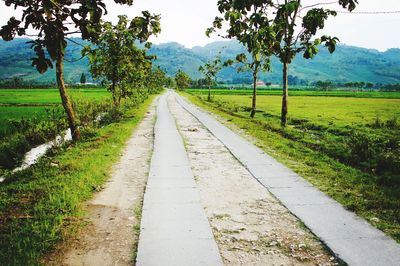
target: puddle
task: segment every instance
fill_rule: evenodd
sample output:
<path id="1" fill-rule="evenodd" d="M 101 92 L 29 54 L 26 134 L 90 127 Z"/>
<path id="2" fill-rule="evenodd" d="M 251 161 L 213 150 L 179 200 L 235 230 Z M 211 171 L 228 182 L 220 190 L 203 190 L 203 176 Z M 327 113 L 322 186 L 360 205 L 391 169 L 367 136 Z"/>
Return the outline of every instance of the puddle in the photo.
<path id="1" fill-rule="evenodd" d="M 72 140 L 72 137 L 70 129 L 69 129 L 65 131 L 63 136 L 57 136 L 54 140 L 38 146 L 32 149 L 28 152 L 26 153 L 23 161 L 21 165 L 13 170 L 12 172 L 14 173 L 28 168 L 33 165 L 51 148 L 59 145 L 65 141 L 69 141 Z M 0 177 L 0 183 L 4 181 L 6 177 Z"/>

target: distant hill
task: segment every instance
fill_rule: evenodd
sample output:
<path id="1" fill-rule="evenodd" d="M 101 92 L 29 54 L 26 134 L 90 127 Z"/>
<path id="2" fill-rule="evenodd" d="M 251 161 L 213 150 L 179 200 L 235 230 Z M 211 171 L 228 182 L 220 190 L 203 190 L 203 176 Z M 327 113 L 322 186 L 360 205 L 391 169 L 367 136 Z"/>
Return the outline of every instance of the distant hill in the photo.
<path id="1" fill-rule="evenodd" d="M 343 82 L 360 81 L 378 83 L 400 83 L 400 49 L 390 49 L 385 52 L 380 52 L 376 50 L 343 45 L 339 45 L 333 56 L 322 46 L 320 53 L 312 60 L 306 60 L 298 56 L 290 67 L 291 80 L 298 83 L 322 80 L 330 80 L 336 82 Z M 221 51 L 223 59 L 234 58 L 236 54 L 244 52 L 244 48 L 237 41 L 221 41 L 211 43 L 203 47 L 197 46 L 189 49 L 177 43 L 168 43 L 151 46 L 150 53 L 157 56 L 155 63 L 167 72 L 171 76 L 175 74 L 178 69 L 182 69 L 195 79 L 202 77 L 198 71 L 198 67 Z M 20 77 L 27 81 L 32 81 L 40 83 L 55 83 L 54 69 L 41 76 L 31 65 L 30 58 L 35 55 L 27 43 L 28 39 L 16 39 L 8 43 L 0 39 L 0 79 L 2 80 L 14 77 Z M 66 59 L 71 62 L 65 64 L 66 81 L 70 83 L 77 83 L 83 71 L 91 82 L 88 67 L 88 60 L 85 58 L 75 62 L 72 61 L 80 58 L 81 47 L 71 41 L 68 46 Z M 250 73 L 237 73 L 235 69 L 232 67 L 223 69 L 218 80 L 229 82 L 247 82 L 250 78 Z M 261 73 L 261 79 L 266 82 L 281 83 L 281 64 L 275 57 L 272 62 L 272 73 Z M 73 39 L 76 42 L 86 44 L 80 39 Z"/>

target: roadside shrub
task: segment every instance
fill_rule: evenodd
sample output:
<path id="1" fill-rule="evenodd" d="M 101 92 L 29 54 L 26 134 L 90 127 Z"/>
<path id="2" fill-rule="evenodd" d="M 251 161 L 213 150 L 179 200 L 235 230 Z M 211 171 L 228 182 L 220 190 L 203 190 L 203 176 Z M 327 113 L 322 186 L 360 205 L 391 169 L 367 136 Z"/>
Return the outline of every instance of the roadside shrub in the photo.
<path id="1" fill-rule="evenodd" d="M 398 177 L 400 174 L 400 136 L 393 136 L 389 138 L 380 137 L 370 134 L 363 134 L 358 132 L 354 132 L 347 141 L 347 145 L 349 152 L 348 160 L 350 164 L 357 166 L 361 166 L 363 170 L 377 174 L 381 176 L 380 182 L 389 185 L 395 185 L 400 186 L 400 181 Z"/>
<path id="2" fill-rule="evenodd" d="M 104 126 L 109 124 L 118 122 L 119 121 L 123 118 L 124 113 L 121 109 L 120 107 L 114 107 L 111 109 L 101 117 L 99 124 L 100 126 Z"/>
<path id="3" fill-rule="evenodd" d="M 23 159 L 24 153 L 28 151 L 31 146 L 23 134 L 18 133 L 10 137 L 5 141 L 0 142 L 0 168 L 10 169 Z"/>
<path id="4" fill-rule="evenodd" d="M 376 129 L 383 128 L 385 124 L 384 121 L 381 120 L 380 117 L 377 116 L 374 121 L 371 125 L 371 127 Z"/>
<path id="5" fill-rule="evenodd" d="M 398 123 L 398 121 L 397 117 L 393 117 L 392 119 L 387 120 L 386 125 L 387 128 L 394 129 L 400 129 L 400 123 Z"/>
<path id="6" fill-rule="evenodd" d="M 46 118 L 44 119 L 40 117 L 35 116 L 31 118 L 23 118 L 19 120 L 9 120 L 9 124 L 11 125 L 11 129 L 10 129 L 13 134 L 18 133 L 24 135 L 27 142 L 33 145 L 41 144 L 47 141 L 54 139 L 61 131 L 67 127 L 63 112 L 58 108 L 50 108 L 46 110 Z"/>
<path id="7" fill-rule="evenodd" d="M 111 100 L 106 100 L 101 102 L 91 101 L 78 101 L 74 102 L 74 107 L 77 111 L 79 122 L 81 127 L 97 127 L 99 126 L 103 116 L 112 109 L 114 108 L 113 104 Z"/>
<path id="8" fill-rule="evenodd" d="M 91 127 L 84 127 L 86 128 L 82 128 L 81 132 L 81 136 L 82 140 L 87 141 L 97 138 L 99 136 L 98 132 L 95 128 Z"/>
<path id="9" fill-rule="evenodd" d="M 240 106 L 236 104 L 231 102 L 225 101 L 218 99 L 213 99 L 212 101 L 213 103 L 216 107 L 229 112 L 234 113 L 246 111 L 246 107 Z M 207 99 L 203 99 L 204 101 Z"/>
<path id="10" fill-rule="evenodd" d="M 392 129 L 400 129 L 400 124 L 397 117 L 393 117 L 393 118 L 387 120 L 386 122 L 378 117 L 376 117 L 375 121 L 370 125 L 372 128 L 379 129 L 385 128 Z"/>

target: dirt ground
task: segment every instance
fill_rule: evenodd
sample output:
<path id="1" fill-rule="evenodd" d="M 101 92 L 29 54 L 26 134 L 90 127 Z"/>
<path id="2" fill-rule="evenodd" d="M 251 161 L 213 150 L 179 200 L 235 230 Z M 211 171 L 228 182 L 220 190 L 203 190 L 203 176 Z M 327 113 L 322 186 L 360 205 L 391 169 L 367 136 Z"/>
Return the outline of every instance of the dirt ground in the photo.
<path id="1" fill-rule="evenodd" d="M 138 240 L 138 232 L 134 228 L 139 228 L 140 222 L 137 215 L 141 210 L 144 193 L 148 175 L 150 158 L 153 147 L 153 129 L 155 118 L 155 104 L 154 102 L 145 117 L 134 132 L 121 156 L 119 163 L 115 165 L 110 179 L 99 193 L 95 195 L 94 199 L 87 203 L 85 207 L 87 226 L 76 237 L 61 244 L 54 253 L 43 259 L 44 265 L 97 265 L 132 265 L 134 256 L 133 252 Z"/>
<path id="2" fill-rule="evenodd" d="M 196 119 L 181 107 L 175 100 L 174 96 L 170 96 L 168 100 L 170 110 L 175 118 L 185 142 L 193 173 L 200 191 L 201 199 L 218 245 L 223 260 L 226 265 L 337 265 L 337 262 L 315 236 L 307 230 L 296 217 L 291 214 L 287 209 L 241 165 L 221 142 L 215 137 Z"/>

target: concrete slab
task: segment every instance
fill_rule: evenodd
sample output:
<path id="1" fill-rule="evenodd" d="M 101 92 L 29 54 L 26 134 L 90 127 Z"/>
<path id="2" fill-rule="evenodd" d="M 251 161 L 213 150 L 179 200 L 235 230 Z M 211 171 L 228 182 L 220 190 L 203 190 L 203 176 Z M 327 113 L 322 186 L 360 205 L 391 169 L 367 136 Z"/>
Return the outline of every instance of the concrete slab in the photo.
<path id="1" fill-rule="evenodd" d="M 197 191 L 196 187 L 187 187 L 169 188 L 165 187 L 153 188 L 150 187 L 146 189 L 146 194 L 148 194 L 147 202 L 145 203 L 151 204 L 155 203 L 160 204 L 173 204 L 180 203 L 180 204 L 196 202 L 196 203 L 200 204 L 200 198 Z"/>
<path id="2" fill-rule="evenodd" d="M 300 178 L 296 175 L 290 174 L 286 175 L 284 175 L 278 176 L 280 175 L 276 175 L 269 177 L 261 177 L 257 179 L 262 183 L 262 184 L 268 188 L 289 188 L 298 187 L 305 186 L 303 187 L 312 186 L 310 183 L 306 182 L 303 181 L 305 180 Z"/>
<path id="3" fill-rule="evenodd" d="M 179 165 L 177 161 L 177 165 L 172 165 L 160 164 L 156 161 L 154 165 L 152 165 L 151 170 L 149 174 L 149 180 L 153 178 L 157 179 L 162 178 L 168 177 L 179 178 L 187 178 L 188 175 L 192 174 L 191 170 L 189 166 L 190 165 L 182 165 L 184 164 Z"/>
<path id="4" fill-rule="evenodd" d="M 155 134 L 154 149 L 150 167 L 149 177 L 144 199 L 142 214 L 141 227 L 136 265 L 222 265 L 222 261 L 209 224 L 200 202 L 200 198 L 181 136 L 177 130 L 174 120 L 168 109 L 166 98 L 169 93 L 160 97 L 157 109 L 157 121 L 155 127 Z"/>
<path id="5" fill-rule="evenodd" d="M 214 255 L 219 250 L 212 250 L 209 245 L 210 239 L 180 239 L 176 241 L 170 239 L 171 245 L 163 245 L 169 239 L 165 239 L 162 241 L 152 241 L 148 238 L 145 239 L 141 240 L 140 256 L 146 258 L 146 262 L 139 258 L 136 265 L 141 266 L 154 266 L 158 265 L 173 266 L 183 266 L 190 265 L 194 266 L 215 265 L 222 265 L 221 260 Z"/>
<path id="6" fill-rule="evenodd" d="M 153 178 L 147 181 L 147 188 L 171 188 L 190 187 L 196 187 L 195 181 L 190 179 L 184 178 L 178 178 L 163 176 L 158 177 L 160 178 Z"/>
<path id="7" fill-rule="evenodd" d="M 346 210 L 338 203 L 321 192 L 291 170 L 281 164 L 258 148 L 223 125 L 210 115 L 175 94 L 176 99 L 184 108 L 201 122 L 214 136 L 218 138 L 258 181 L 262 184 L 311 230 L 341 259 L 351 265 L 375 265 L 396 266 L 400 265 L 400 245 L 377 229 L 368 224 L 365 220 Z"/>
<path id="8" fill-rule="evenodd" d="M 273 187 L 269 188 L 269 191 L 275 195 L 285 206 L 290 205 L 313 205 L 330 204 L 334 201 L 323 193 L 317 189 L 311 186 L 304 186 L 300 185 L 300 186 L 296 183 L 292 183 L 292 187 L 273 188 Z M 306 181 L 301 183 L 306 184 Z"/>

